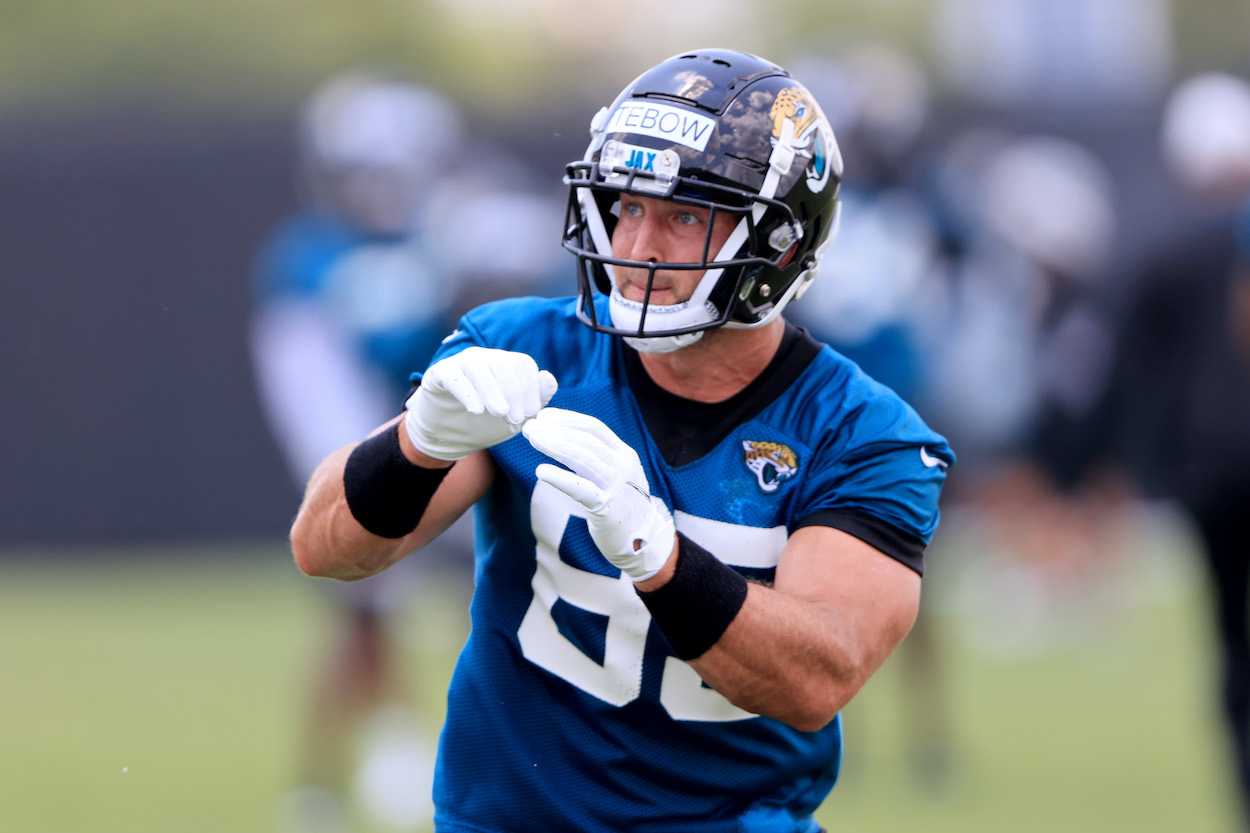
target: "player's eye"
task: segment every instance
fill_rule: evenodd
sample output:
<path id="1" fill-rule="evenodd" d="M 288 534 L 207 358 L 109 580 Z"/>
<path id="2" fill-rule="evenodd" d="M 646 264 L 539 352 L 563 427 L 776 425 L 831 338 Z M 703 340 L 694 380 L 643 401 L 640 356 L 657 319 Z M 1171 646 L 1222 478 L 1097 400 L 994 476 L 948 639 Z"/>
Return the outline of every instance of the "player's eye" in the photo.
<path id="1" fill-rule="evenodd" d="M 683 225 L 695 225 L 701 222 L 701 218 L 699 215 L 692 212 L 681 212 L 678 217 L 678 221 Z"/>

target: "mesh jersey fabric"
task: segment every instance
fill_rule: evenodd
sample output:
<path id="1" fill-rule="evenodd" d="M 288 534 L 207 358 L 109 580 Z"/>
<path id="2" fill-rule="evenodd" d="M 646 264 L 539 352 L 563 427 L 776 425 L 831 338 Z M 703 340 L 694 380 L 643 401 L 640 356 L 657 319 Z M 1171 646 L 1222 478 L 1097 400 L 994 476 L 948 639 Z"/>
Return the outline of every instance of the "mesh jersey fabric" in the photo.
<path id="1" fill-rule="evenodd" d="M 818 829 L 811 816 L 835 784 L 842 753 L 841 718 L 810 734 L 739 709 L 704 684 L 690 665 L 675 658 L 627 579 L 598 553 L 574 502 L 534 478 L 534 468 L 547 459 L 518 436 L 489 450 L 498 468 L 495 484 L 475 508 L 475 593 L 470 608 L 472 628 L 452 678 L 435 782 L 436 830 L 517 833 L 563 830 L 690 831 L 696 833 L 808 833 Z M 595 415 L 638 451 L 652 489 L 674 512 L 677 528 L 748 577 L 770 579 L 791 526 L 820 510 L 854 508 L 868 512 L 927 544 L 936 526 L 944 466 L 925 464 L 925 454 L 952 463 L 950 448 L 901 399 L 826 346 L 787 390 L 700 458 L 675 467 L 666 463 L 649 434 L 626 378 L 620 339 L 592 332 L 575 318 L 575 300 L 526 298 L 490 303 L 467 314 L 435 355 L 435 361 L 473 345 L 526 352 L 561 384 L 550 405 Z"/>

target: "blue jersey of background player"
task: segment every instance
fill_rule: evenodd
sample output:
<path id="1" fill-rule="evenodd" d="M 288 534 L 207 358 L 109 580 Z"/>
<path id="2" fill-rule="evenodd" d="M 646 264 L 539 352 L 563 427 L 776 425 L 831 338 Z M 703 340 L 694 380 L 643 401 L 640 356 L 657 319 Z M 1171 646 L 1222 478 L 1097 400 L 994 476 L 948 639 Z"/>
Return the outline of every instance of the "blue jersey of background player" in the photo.
<path id="1" fill-rule="evenodd" d="M 454 282 L 430 245 L 421 216 L 429 194 L 442 176 L 460 135 L 458 111 L 436 90 L 389 77 L 354 71 L 330 78 L 307 98 L 297 124 L 301 209 L 278 225 L 257 256 L 252 275 L 253 303 L 249 334 L 259 402 L 292 478 L 301 486 L 326 454 L 358 439 L 393 413 L 413 367 L 427 363 L 451 322 Z M 297 784 L 282 807 L 294 829 L 330 829 L 356 810 L 393 830 L 412 829 L 430 814 L 428 791 L 435 756 L 432 733 L 419 725 L 407 683 L 406 650 L 392 639 L 388 626 L 410 599 L 413 563 L 367 582 L 337 586 L 326 597 L 334 638 L 327 641 L 308 691 L 307 718 L 298 756 Z M 470 549 L 467 524 L 441 541 L 448 561 Z M 405 783 L 398 791 L 389 785 L 392 771 L 402 772 Z M 379 725 L 387 736 L 377 740 Z"/>
<path id="2" fill-rule="evenodd" d="M 786 71 L 753 55 L 705 49 L 671 58 L 644 73 L 595 118 L 586 158 L 569 166 L 570 208 L 564 243 L 580 263 L 577 299 L 497 301 L 468 314 L 434 359 L 403 415 L 317 468 L 291 534 L 296 562 L 305 573 L 351 580 L 378 573 L 423 546 L 469 505 L 476 505 L 476 575 L 471 634 L 453 676 L 435 786 L 436 827 L 448 831 L 580 830 L 815 831 L 813 814 L 836 780 L 842 752 L 840 711 L 902 640 L 916 617 L 924 549 L 936 527 L 938 495 L 953 454 L 900 398 L 779 315 L 813 278 L 835 222 L 841 161 L 832 132 L 809 92 Z"/>

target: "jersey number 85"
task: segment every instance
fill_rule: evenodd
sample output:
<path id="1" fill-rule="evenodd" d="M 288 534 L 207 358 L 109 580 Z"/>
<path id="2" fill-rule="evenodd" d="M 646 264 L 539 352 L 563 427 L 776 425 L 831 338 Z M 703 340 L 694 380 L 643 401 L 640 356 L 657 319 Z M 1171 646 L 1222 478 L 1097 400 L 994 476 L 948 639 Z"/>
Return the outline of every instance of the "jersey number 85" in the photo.
<path id="1" fill-rule="evenodd" d="M 560 559 L 559 550 L 570 517 L 586 517 L 583 507 L 540 480 L 531 497 L 531 521 L 536 540 L 537 567 L 532 583 L 534 595 L 517 633 L 525 658 L 593 696 L 615 706 L 623 706 L 638 698 L 642 689 L 643 660 L 651 617 L 625 574 L 613 578 L 577 568 Z M 716 691 L 706 686 L 690 664 L 668 655 L 663 666 L 659 703 L 676 720 L 722 722 L 750 719 L 757 716 L 735 706 Z M 560 632 L 551 612 L 558 599 L 607 619 L 603 663 L 596 662 Z"/>

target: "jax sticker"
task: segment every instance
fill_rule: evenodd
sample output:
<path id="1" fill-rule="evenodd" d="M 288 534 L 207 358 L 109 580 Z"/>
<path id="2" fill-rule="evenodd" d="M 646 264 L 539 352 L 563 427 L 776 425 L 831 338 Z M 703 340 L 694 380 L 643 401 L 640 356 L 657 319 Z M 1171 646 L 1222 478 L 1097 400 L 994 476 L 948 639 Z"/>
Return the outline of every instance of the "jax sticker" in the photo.
<path id="1" fill-rule="evenodd" d="M 609 139 L 605 144 L 601 156 L 601 164 L 604 170 L 612 172 L 605 175 L 611 179 L 622 176 L 621 169 L 632 169 L 645 175 L 634 182 L 633 188 L 667 195 L 669 185 L 679 173 L 680 159 L 672 149 L 659 150 L 625 143 Z"/>
<path id="2" fill-rule="evenodd" d="M 618 107 L 610 116 L 606 129 L 608 133 L 622 132 L 652 137 L 687 146 L 699 151 L 704 151 L 716 124 L 714 119 L 677 107 L 661 103 L 633 103 L 627 102 Z"/>

